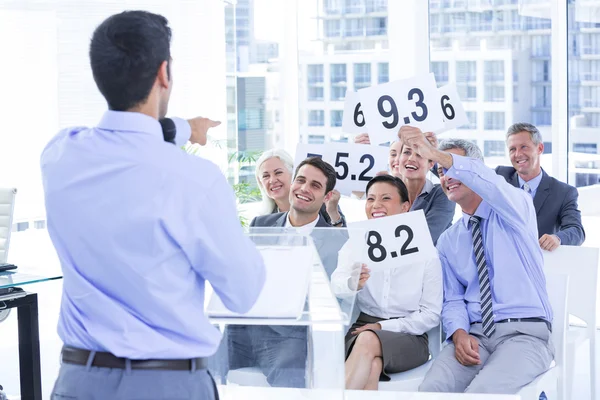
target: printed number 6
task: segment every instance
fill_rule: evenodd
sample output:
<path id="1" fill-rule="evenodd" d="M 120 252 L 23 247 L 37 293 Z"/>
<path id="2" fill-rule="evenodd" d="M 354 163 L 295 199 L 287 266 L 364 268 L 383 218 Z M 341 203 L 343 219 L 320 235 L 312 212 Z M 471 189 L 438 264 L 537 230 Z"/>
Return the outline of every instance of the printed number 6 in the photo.
<path id="1" fill-rule="evenodd" d="M 360 101 L 356 106 L 354 112 L 354 121 L 355 125 L 359 127 L 363 127 L 365 124 L 364 114 L 363 113 L 361 109 L 360 111 L 361 105 Z M 360 116 L 362 117 L 362 121 L 360 122 L 358 121 L 358 117 Z"/>
<path id="2" fill-rule="evenodd" d="M 449 103 L 444 104 L 444 101 L 448 101 L 450 100 L 448 95 L 443 95 L 441 98 L 441 104 L 442 110 L 445 116 L 448 120 L 451 120 L 455 118 L 455 111 L 451 104 Z"/>

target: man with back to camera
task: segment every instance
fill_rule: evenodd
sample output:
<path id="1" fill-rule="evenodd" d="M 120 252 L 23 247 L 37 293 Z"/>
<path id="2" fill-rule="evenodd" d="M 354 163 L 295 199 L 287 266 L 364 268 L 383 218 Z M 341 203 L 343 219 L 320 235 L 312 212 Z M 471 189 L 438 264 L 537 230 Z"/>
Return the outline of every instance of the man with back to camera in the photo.
<path id="1" fill-rule="evenodd" d="M 290 211 L 255 217 L 251 223 L 251 233 L 284 233 L 281 229 L 264 229 L 268 228 L 284 228 L 295 229 L 298 233 L 311 236 L 324 267 L 330 277 L 337 264 L 337 253 L 347 239 L 346 231 L 333 229 L 321 230 L 317 228 L 332 228 L 320 214 L 321 207 L 332 196 L 336 181 L 336 173 L 332 166 L 317 157 L 311 157 L 302 161 L 296 169 L 289 193 Z M 308 336 L 306 326 L 257 326 L 237 325 L 228 327 L 229 366 L 231 370 L 246 367 L 259 367 L 271 386 L 305 388 L 305 380 Z"/>
<path id="2" fill-rule="evenodd" d="M 484 164 L 481 152 L 473 143 L 463 140 L 445 140 L 435 149 L 417 127 L 401 127 L 399 137 L 422 156 L 435 161 L 439 167 L 440 182 L 449 199 L 461 207 L 464 215 L 440 236 L 437 245 L 443 271 L 444 299 L 442 310 L 442 321 L 449 343 L 436 358 L 418 390 L 426 392 L 456 392 L 514 394 L 548 369 L 554 355 L 554 348 L 551 338 L 552 311 L 546 288 L 542 251 L 538 243 L 534 206 L 528 194 L 512 186 Z"/>
<path id="3" fill-rule="evenodd" d="M 540 132 L 534 125 L 527 123 L 517 123 L 509 127 L 506 136 L 506 142 L 511 162 L 513 167 L 498 166 L 495 171 L 505 178 L 507 182 L 518 188 L 525 190 L 532 197 L 537 217 L 539 244 L 544 250 L 553 251 L 560 245 L 580 246 L 585 241 L 585 234 L 581 220 L 581 214 L 577 207 L 578 193 L 577 189 L 550 176 L 541 168 L 541 156 L 544 150 L 543 140 Z"/>
<path id="4" fill-rule="evenodd" d="M 142 11 L 128 11 L 109 17 L 94 30 L 89 53 L 94 79 L 109 108 L 95 128 L 66 128 L 53 138 L 42 153 L 41 162 L 49 233 L 62 265 L 64 280 L 58 332 L 64 343 L 59 374 L 51 399 L 218 399 L 214 382 L 206 368 L 206 358 L 216 352 L 221 336 L 203 314 L 205 280 L 209 281 L 226 306 L 236 312 L 247 312 L 256 301 L 265 279 L 264 262 L 254 244 L 244 235 L 238 219 L 232 190 L 216 165 L 204 159 L 187 154 L 164 140 L 159 120 L 165 116 L 172 87 L 170 47 L 171 31 L 165 17 Z M 220 124 L 205 118 L 196 118 L 189 121 L 174 119 L 178 132 L 176 143 L 180 145 L 189 138 L 193 143 L 206 144 L 207 129 Z"/>

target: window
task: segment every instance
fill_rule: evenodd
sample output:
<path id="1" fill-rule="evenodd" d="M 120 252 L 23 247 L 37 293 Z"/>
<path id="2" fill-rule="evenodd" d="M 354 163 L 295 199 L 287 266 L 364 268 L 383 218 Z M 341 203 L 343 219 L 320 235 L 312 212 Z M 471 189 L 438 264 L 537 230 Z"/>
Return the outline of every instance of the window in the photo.
<path id="1" fill-rule="evenodd" d="M 458 128 L 459 129 L 477 129 L 477 113 L 473 111 L 466 111 L 467 119 L 468 117 L 469 122 L 468 124 Z"/>
<path id="2" fill-rule="evenodd" d="M 355 90 L 370 86 L 371 84 L 371 64 L 367 63 L 362 63 L 358 64 L 354 64 L 354 86 Z"/>
<path id="3" fill-rule="evenodd" d="M 597 143 L 574 143 L 573 146 L 573 151 L 577 153 L 597 154 Z"/>
<path id="4" fill-rule="evenodd" d="M 463 83 L 457 83 L 457 88 L 459 96 L 460 97 L 462 101 L 475 101 L 477 96 L 477 93 L 476 86 Z"/>
<path id="5" fill-rule="evenodd" d="M 456 64 L 456 82 L 472 82 L 476 81 L 476 61 L 457 61 Z"/>
<path id="6" fill-rule="evenodd" d="M 308 65 L 307 68 L 307 76 L 308 84 L 323 83 L 324 81 L 324 66 L 321 64 L 317 64 L 315 65 Z"/>
<path id="7" fill-rule="evenodd" d="M 336 101 L 344 100 L 347 87 L 346 68 L 346 64 L 331 64 L 330 69 L 331 79 L 331 100 Z"/>
<path id="8" fill-rule="evenodd" d="M 324 91 L 323 87 L 324 79 L 324 66 L 321 64 L 308 64 L 307 67 L 307 78 L 308 100 L 311 101 L 322 101 L 324 96 Z"/>
<path id="9" fill-rule="evenodd" d="M 330 69 L 331 67 L 331 83 L 334 84 L 346 84 L 346 64 L 331 64 Z"/>
<path id="10" fill-rule="evenodd" d="M 349 37 L 364 36 L 364 19 L 358 18 L 344 19 L 344 37 Z"/>
<path id="11" fill-rule="evenodd" d="M 502 102 L 506 99 L 505 98 L 504 86 L 491 85 L 487 84 L 484 91 L 485 95 L 485 101 L 494 102 Z"/>
<path id="12" fill-rule="evenodd" d="M 552 74 L 550 61 L 545 60 L 543 61 L 536 61 L 532 62 L 533 68 L 533 82 L 550 82 Z"/>
<path id="13" fill-rule="evenodd" d="M 587 86 L 582 88 L 582 96 L 583 100 L 581 106 L 587 108 L 600 108 L 600 87 L 594 86 L 595 87 Z"/>
<path id="14" fill-rule="evenodd" d="M 14 231 L 20 232 L 29 229 L 29 222 L 20 222 L 16 223 L 16 230 L 14 227 L 13 230 Z"/>
<path id="15" fill-rule="evenodd" d="M 489 130 L 505 130 L 505 112 L 484 112 L 484 129 Z"/>
<path id="16" fill-rule="evenodd" d="M 309 111 L 308 120 L 308 125 L 311 126 L 324 126 L 324 110 L 311 110 Z"/>
<path id="17" fill-rule="evenodd" d="M 308 87 L 308 100 L 311 101 L 322 101 L 324 97 L 324 91 L 323 87 L 316 87 L 312 86 L 314 87 Z"/>
<path id="18" fill-rule="evenodd" d="M 533 111 L 532 114 L 532 123 L 537 126 L 550 126 L 552 122 L 551 113 L 552 112 L 544 111 Z"/>
<path id="19" fill-rule="evenodd" d="M 484 78 L 486 82 L 500 82 L 504 81 L 504 61 L 484 61 Z"/>
<path id="20" fill-rule="evenodd" d="M 484 157 L 503 157 L 505 154 L 506 145 L 503 141 L 489 140 L 485 140 L 484 143 Z"/>
<path id="21" fill-rule="evenodd" d="M 341 34 L 341 24 L 340 20 L 325 20 L 324 23 L 325 36 L 329 38 L 335 37 L 339 37 Z"/>
<path id="22" fill-rule="evenodd" d="M 342 125 L 343 111 L 341 110 L 333 110 L 330 112 L 331 122 L 331 127 L 341 127 Z"/>
<path id="23" fill-rule="evenodd" d="M 552 104 L 551 90 L 551 86 L 535 86 L 533 89 L 533 106 L 537 108 L 550 108 Z"/>
<path id="24" fill-rule="evenodd" d="M 550 57 L 551 53 L 551 35 L 544 35 L 542 36 L 532 36 L 531 41 L 532 45 L 531 46 L 531 52 L 532 56 L 537 57 Z"/>
<path id="25" fill-rule="evenodd" d="M 387 63 L 379 63 L 378 66 L 378 82 L 379 84 L 383 83 L 387 83 L 389 80 L 389 64 Z"/>
<path id="26" fill-rule="evenodd" d="M 342 0 L 324 0 L 323 4 L 324 10 L 326 14 L 338 14 L 341 12 L 342 8 Z"/>
<path id="27" fill-rule="evenodd" d="M 308 144 L 321 144 L 325 143 L 325 137 L 322 135 L 308 135 Z"/>
<path id="28" fill-rule="evenodd" d="M 46 229 L 46 221 L 44 220 L 38 220 L 34 221 L 34 229 Z"/>
<path id="29" fill-rule="evenodd" d="M 380 18 L 371 18 L 367 19 L 367 28 L 366 32 L 367 36 L 378 36 L 387 34 L 387 17 L 382 17 Z"/>
<path id="30" fill-rule="evenodd" d="M 448 83 L 449 74 L 448 71 L 448 62 L 431 62 L 431 72 L 433 72 L 438 86 L 443 86 Z"/>
<path id="31" fill-rule="evenodd" d="M 543 142 L 544 146 L 544 153 L 542 154 L 551 154 L 552 152 L 552 142 Z"/>

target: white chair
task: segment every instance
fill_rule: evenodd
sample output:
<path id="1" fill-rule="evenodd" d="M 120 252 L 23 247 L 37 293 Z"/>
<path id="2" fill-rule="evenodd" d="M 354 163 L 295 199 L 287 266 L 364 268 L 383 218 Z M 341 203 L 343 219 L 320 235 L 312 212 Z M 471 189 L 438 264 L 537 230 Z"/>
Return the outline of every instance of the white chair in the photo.
<path id="1" fill-rule="evenodd" d="M 566 274 L 557 274 L 550 272 L 546 272 L 547 289 L 552 309 L 554 314 L 552 328 L 552 339 L 555 349 L 555 358 L 551 365 L 549 370 L 539 376 L 532 382 L 521 389 L 517 394 L 520 395 L 522 400 L 539 400 L 541 392 L 544 392 L 549 400 L 567 400 L 565 392 L 565 385 L 566 367 L 565 363 L 566 353 L 566 336 L 568 329 L 568 303 L 569 283 L 570 277 Z"/>
<path id="2" fill-rule="evenodd" d="M 577 318 L 586 324 L 585 328 L 579 327 L 569 329 L 567 335 L 567 353 L 566 366 L 567 370 L 566 383 L 566 392 L 570 398 L 572 394 L 575 369 L 575 357 L 577 348 L 589 341 L 590 375 L 590 389 L 591 399 L 597 399 L 596 388 L 596 336 L 597 314 L 597 287 L 599 255 L 599 248 L 560 246 L 557 250 L 550 252 L 544 252 L 544 258 L 546 274 L 568 274 L 570 288 L 569 292 L 568 311 L 569 315 Z"/>
<path id="3" fill-rule="evenodd" d="M 11 234 L 15 200 L 17 190 L 14 188 L 0 188 L 0 263 L 5 263 L 7 260 Z"/>
<path id="4" fill-rule="evenodd" d="M 263 387 L 270 387 L 266 377 L 259 368 L 255 367 L 246 367 L 241 369 L 230 370 L 227 375 L 227 384 L 230 385 L 248 386 Z"/>
<path id="5" fill-rule="evenodd" d="M 379 382 L 379 391 L 392 391 L 413 392 L 417 392 L 418 388 L 432 364 L 434 359 L 438 356 L 441 350 L 441 345 L 442 341 L 441 336 L 441 325 L 438 325 L 437 327 L 429 331 L 428 334 L 430 358 L 426 363 L 418 367 L 405 372 L 390 375 L 391 380 L 387 382 Z"/>

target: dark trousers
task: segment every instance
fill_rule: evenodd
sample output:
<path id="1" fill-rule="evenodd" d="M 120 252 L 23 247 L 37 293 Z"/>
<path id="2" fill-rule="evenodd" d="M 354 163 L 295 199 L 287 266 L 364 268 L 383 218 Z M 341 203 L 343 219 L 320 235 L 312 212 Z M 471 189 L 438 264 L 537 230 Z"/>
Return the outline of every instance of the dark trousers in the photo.
<path id="1" fill-rule="evenodd" d="M 306 384 L 305 378 L 306 372 L 307 348 L 307 328 L 295 326 L 261 326 L 231 325 L 227 328 L 227 334 L 230 370 L 248 367 L 258 367 L 266 377 L 269 384 L 274 387 L 282 387 L 305 388 Z"/>

